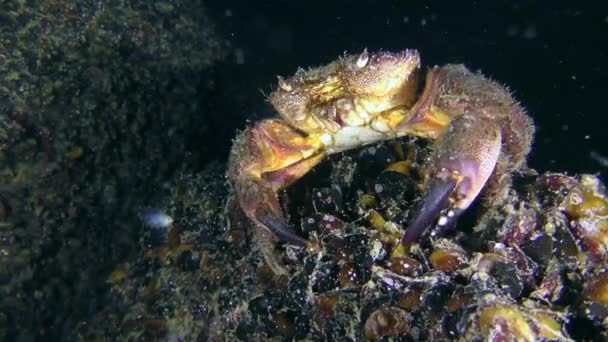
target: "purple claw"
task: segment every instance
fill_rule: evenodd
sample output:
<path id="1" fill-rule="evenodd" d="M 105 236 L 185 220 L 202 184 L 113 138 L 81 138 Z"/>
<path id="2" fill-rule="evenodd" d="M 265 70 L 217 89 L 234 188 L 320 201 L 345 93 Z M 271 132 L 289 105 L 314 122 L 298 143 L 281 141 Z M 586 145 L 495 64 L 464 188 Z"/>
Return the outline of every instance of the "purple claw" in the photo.
<path id="1" fill-rule="evenodd" d="M 257 217 L 260 223 L 269 229 L 280 240 L 292 244 L 304 247 L 307 246 L 307 241 L 293 232 L 283 224 L 275 218 L 266 215 L 266 216 Z"/>
<path id="2" fill-rule="evenodd" d="M 416 241 L 425 233 L 429 226 L 436 224 L 439 229 L 434 234 L 439 234 L 453 225 L 460 214 L 469 207 L 478 195 L 491 175 L 499 157 L 501 146 L 501 135 L 500 128 L 492 121 L 477 115 L 465 114 L 452 121 L 450 126 L 435 144 L 432 177 L 430 184 L 420 206 L 415 213 L 412 223 L 402 238 L 402 245 L 409 246 Z"/>
<path id="3" fill-rule="evenodd" d="M 434 178 L 431 183 L 414 215 L 413 221 L 408 228 L 401 241 L 403 245 L 408 246 L 416 241 L 426 232 L 429 227 L 435 223 L 444 209 L 448 208 L 450 196 L 456 188 L 457 184 L 456 180 L 449 178 L 442 179 L 438 178 Z"/>

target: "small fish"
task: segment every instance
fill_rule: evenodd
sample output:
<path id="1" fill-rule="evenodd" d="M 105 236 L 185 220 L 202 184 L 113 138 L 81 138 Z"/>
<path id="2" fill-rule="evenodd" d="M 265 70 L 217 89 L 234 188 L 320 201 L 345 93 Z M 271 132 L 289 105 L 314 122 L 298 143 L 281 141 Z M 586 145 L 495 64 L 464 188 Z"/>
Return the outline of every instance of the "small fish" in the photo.
<path id="1" fill-rule="evenodd" d="M 141 218 L 144 224 L 149 227 L 158 229 L 170 227 L 174 220 L 172 217 L 157 209 L 144 209 L 141 213 Z"/>

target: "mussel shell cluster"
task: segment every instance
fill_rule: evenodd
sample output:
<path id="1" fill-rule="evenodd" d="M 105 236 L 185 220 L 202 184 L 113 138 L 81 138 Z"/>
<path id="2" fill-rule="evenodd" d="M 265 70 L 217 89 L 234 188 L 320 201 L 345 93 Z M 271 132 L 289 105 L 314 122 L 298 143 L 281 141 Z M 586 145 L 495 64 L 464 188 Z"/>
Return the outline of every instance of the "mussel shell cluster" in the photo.
<path id="1" fill-rule="evenodd" d="M 524 175 L 516 175 L 509 197 L 501 205 L 485 206 L 480 202 L 468 210 L 455 227 L 437 236 L 426 235 L 408 251 L 399 250 L 399 240 L 424 189 L 425 168 L 430 149 L 421 140 L 406 139 L 367 147 L 331 158 L 285 192 L 283 197 L 290 224 L 314 246 L 305 251 L 283 246 L 284 261 L 294 272 L 277 286 L 277 280 L 260 285 L 263 290 L 248 302 L 248 308 L 237 329 L 237 337 L 244 339 L 256 336 L 342 340 L 382 340 L 393 336 L 408 340 L 555 340 L 608 339 L 608 204 L 604 187 L 596 177 L 587 175 L 574 177 L 556 173 L 538 174 L 531 169 Z"/>

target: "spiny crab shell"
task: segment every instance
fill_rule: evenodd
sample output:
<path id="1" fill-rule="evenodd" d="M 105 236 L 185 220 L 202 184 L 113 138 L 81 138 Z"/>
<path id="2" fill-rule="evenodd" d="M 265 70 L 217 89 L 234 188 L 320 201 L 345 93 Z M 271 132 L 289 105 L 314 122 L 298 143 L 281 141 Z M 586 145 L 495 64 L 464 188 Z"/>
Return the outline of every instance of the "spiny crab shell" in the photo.
<path id="1" fill-rule="evenodd" d="M 407 251 L 432 225 L 439 229 L 452 226 L 462 212 L 467 209 L 485 186 L 489 203 L 495 205 L 505 199 L 511 180 L 511 174 L 522 169 L 532 141 L 534 127 L 532 121 L 506 88 L 461 65 L 448 65 L 430 68 L 424 80 L 420 80 L 420 56 L 416 50 L 371 53 L 367 50 L 357 55 L 346 55 L 327 65 L 308 70 L 300 70 L 288 79 L 279 78 L 278 88 L 268 97 L 281 118 L 264 120 L 238 134 L 231 151 L 227 176 L 233 187 L 236 201 L 247 217 L 256 227 L 266 261 L 276 273 L 287 273 L 272 251 L 274 243 L 279 240 L 304 247 L 315 248 L 311 243 L 288 227 L 279 199 L 278 193 L 302 177 L 328 155 L 403 136 L 414 136 L 434 140 L 433 153 L 429 161 L 426 192 L 401 240 L 402 250 Z M 434 229 L 433 236 L 441 232 Z"/>

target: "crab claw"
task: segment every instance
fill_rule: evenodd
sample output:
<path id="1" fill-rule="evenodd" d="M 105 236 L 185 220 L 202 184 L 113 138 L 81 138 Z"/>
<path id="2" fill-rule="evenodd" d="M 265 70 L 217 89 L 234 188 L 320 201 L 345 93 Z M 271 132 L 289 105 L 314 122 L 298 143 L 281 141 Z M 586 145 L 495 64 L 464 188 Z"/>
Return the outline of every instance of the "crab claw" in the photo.
<path id="1" fill-rule="evenodd" d="M 417 240 L 425 232 L 427 228 L 434 224 L 443 211 L 449 206 L 449 202 L 450 196 L 457 187 L 457 181 L 453 179 L 444 179 L 434 178 L 431 182 L 422 201 L 417 209 L 410 225 L 402 239 L 402 243 L 406 245 L 410 245 Z"/>
<path id="2" fill-rule="evenodd" d="M 401 242 L 405 246 L 409 246 L 419 239 L 434 223 L 441 229 L 452 226 L 460 215 L 477 197 L 491 175 L 498 161 L 501 148 L 501 129 L 495 122 L 480 115 L 468 113 L 454 119 L 435 144 L 435 149 L 432 161 L 431 179 L 421 202 L 414 215 L 412 222 L 403 237 Z"/>
<path id="3" fill-rule="evenodd" d="M 262 235 L 271 241 L 277 239 L 293 244 L 306 247 L 307 241 L 290 230 L 287 226 L 281 210 L 277 194 L 274 190 L 262 181 L 256 180 L 250 180 L 242 183 L 237 186 L 238 200 L 241 207 L 248 218 L 255 222 Z"/>
<path id="4" fill-rule="evenodd" d="M 233 180 L 236 196 L 240 206 L 247 217 L 255 223 L 261 236 L 270 241 L 282 240 L 295 245 L 306 246 L 307 240 L 299 236 L 287 227 L 278 196 L 279 191 L 290 185 L 305 174 L 325 157 L 324 153 L 320 152 L 320 147 L 314 139 L 309 139 L 283 122 L 276 120 L 265 120 L 255 126 L 249 128 L 238 136 L 232 148 L 230 157 L 228 177 Z"/>

